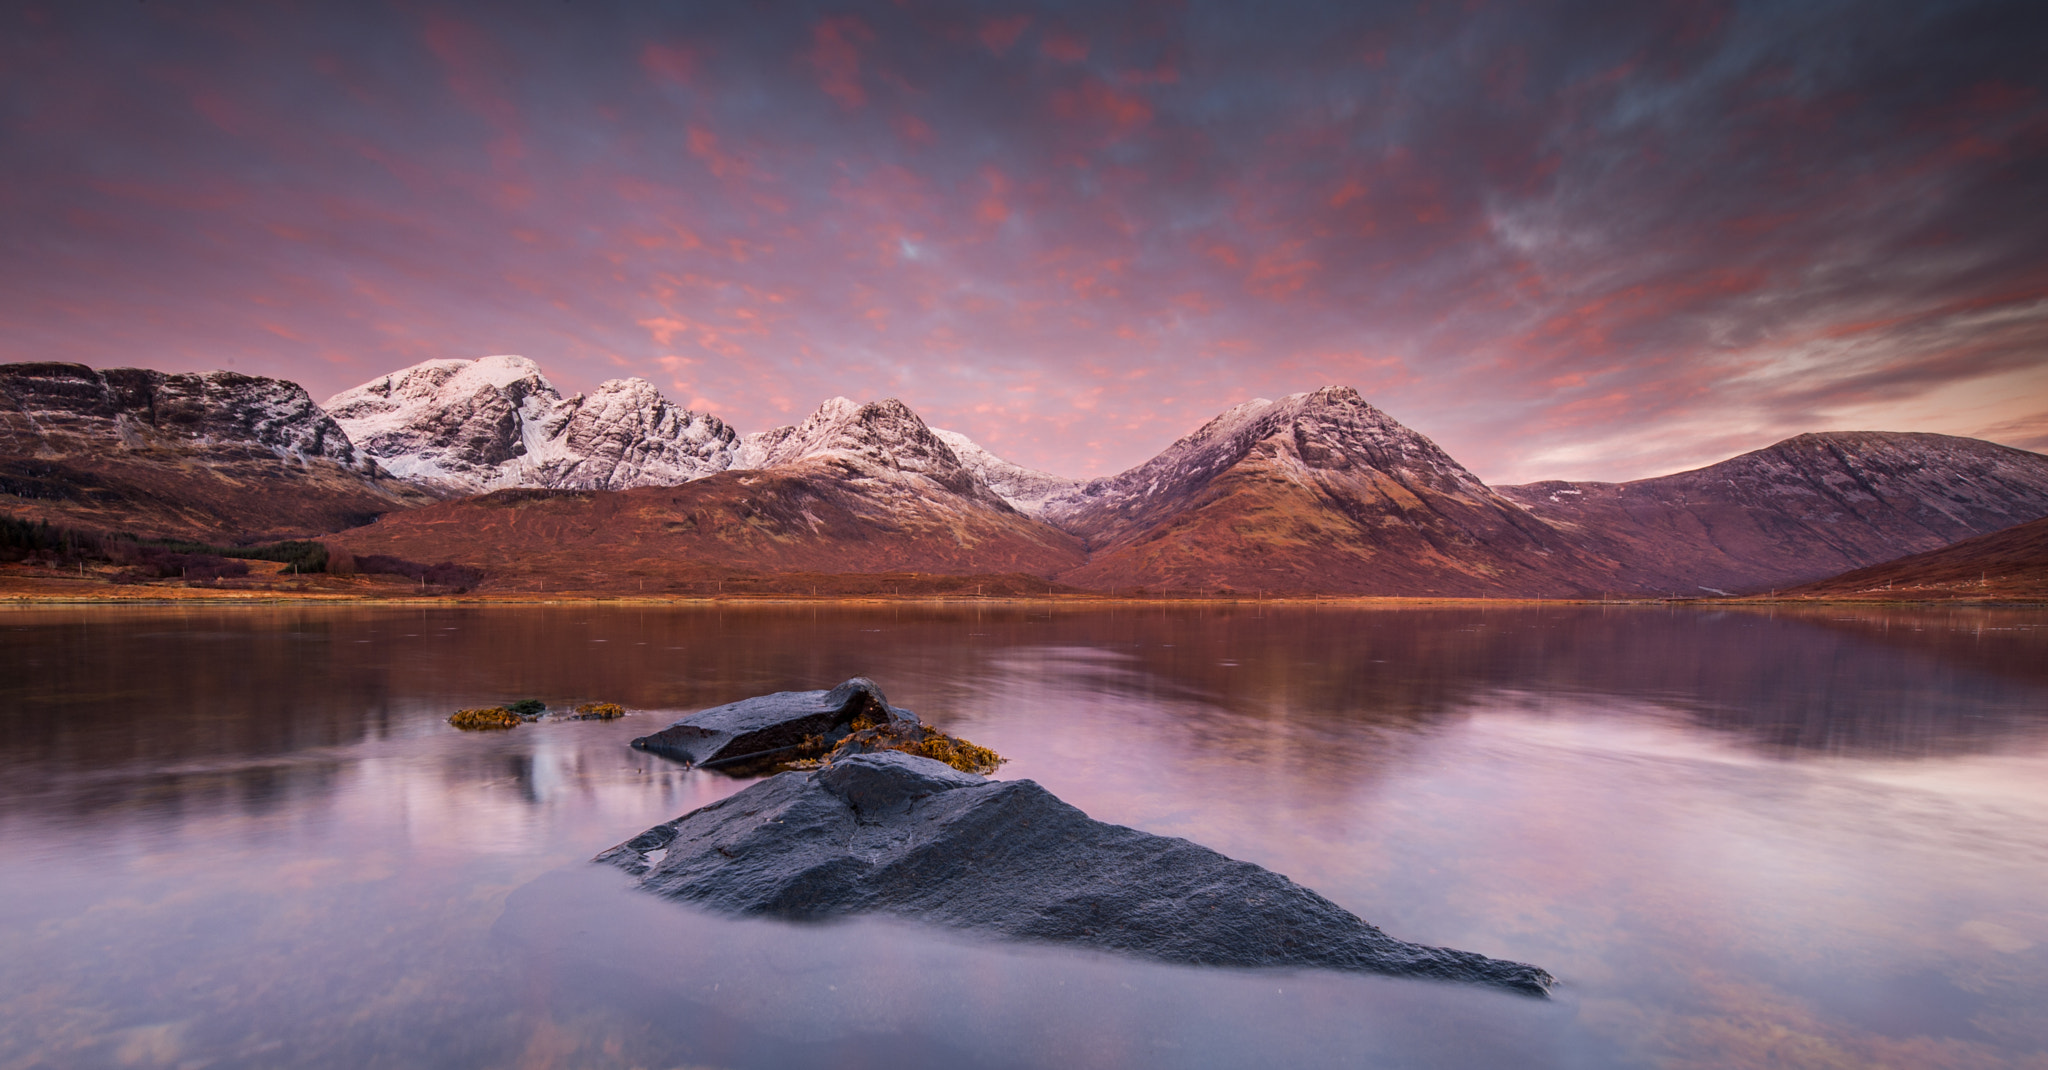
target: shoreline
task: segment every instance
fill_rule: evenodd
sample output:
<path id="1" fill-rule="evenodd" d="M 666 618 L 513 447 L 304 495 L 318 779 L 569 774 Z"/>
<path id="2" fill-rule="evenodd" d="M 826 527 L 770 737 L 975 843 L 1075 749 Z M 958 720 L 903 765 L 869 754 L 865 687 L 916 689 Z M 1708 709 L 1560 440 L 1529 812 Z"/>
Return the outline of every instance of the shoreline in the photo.
<path id="1" fill-rule="evenodd" d="M 407 594 L 360 591 L 162 587 L 136 588 L 94 583 L 92 590 L 58 590 L 66 580 L 0 582 L 0 606 L 213 606 L 268 605 L 528 607 L 594 605 L 691 608 L 773 606 L 1014 606 L 1082 608 L 1203 607 L 1262 607 L 1411 608 L 1445 606 L 1466 608 L 1568 606 L 1746 608 L 1788 606 L 2048 608 L 2048 598 L 1940 597 L 1925 598 L 1829 596 L 1800 597 L 1768 596 L 1687 598 L 1653 597 L 1574 598 L 1342 595 L 1185 595 L 1127 596 L 1074 592 L 1027 596 L 987 596 L 926 593 L 897 595 L 862 594 L 814 595 L 780 593 L 654 596 L 630 593 L 570 592 L 552 596 L 535 592 Z"/>

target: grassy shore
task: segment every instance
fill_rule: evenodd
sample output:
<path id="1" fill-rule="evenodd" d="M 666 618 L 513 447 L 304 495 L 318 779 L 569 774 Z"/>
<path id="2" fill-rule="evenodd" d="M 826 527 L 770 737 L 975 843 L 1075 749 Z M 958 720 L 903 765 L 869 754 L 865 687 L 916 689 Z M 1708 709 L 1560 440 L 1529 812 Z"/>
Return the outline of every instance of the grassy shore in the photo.
<path id="1" fill-rule="evenodd" d="M 836 590 L 803 576 L 778 585 L 761 580 L 750 588 L 725 591 L 675 592 L 562 588 L 529 579 L 514 589 L 484 587 L 462 592 L 425 588 L 397 576 L 295 576 L 282 566 L 258 567 L 250 576 L 231 580 L 186 582 L 181 580 L 115 583 L 115 569 L 59 570 L 0 566 L 0 604 L 50 604 L 273 603 L 525 605 L 584 603 L 642 605 L 803 604 L 1054 604 L 1078 606 L 1235 605 L 1401 606 L 1638 605 L 1754 606 L 1759 605 L 2043 605 L 2039 596 L 1951 592 L 1875 591 L 1846 596 L 1768 596 L 1689 598 L 1622 596 L 1599 598 L 1508 598 L 1359 596 L 1339 594 L 1267 594 L 1243 591 L 1112 593 L 1047 587 L 1040 593 L 1010 589 L 977 593 L 973 584 L 951 584 L 951 590 L 916 589 Z"/>

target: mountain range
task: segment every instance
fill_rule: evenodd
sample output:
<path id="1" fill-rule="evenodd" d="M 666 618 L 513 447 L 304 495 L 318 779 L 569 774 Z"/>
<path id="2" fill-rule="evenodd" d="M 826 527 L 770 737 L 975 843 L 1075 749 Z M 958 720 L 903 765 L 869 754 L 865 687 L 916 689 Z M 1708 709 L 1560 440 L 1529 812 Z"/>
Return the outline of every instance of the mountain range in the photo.
<path id="1" fill-rule="evenodd" d="M 65 365 L 0 365 L 0 511 L 132 527 L 321 532 L 353 551 L 476 564 L 492 576 L 599 590 L 680 590 L 736 573 L 1015 575 L 1077 589 L 1511 597 L 1756 591 L 1820 579 L 2048 516 L 2048 457 L 1977 440 L 1925 434 L 1847 432 L 1805 435 L 1692 472 L 1624 483 L 1542 483 L 1491 488 L 1430 441 L 1343 386 L 1237 405 L 1129 472 L 1083 482 L 1012 464 L 956 432 L 930 427 L 902 402 L 831 399 L 798 424 L 742 435 L 713 415 L 675 407 L 644 379 L 609 380 L 587 395 L 563 396 L 531 360 L 426 361 L 314 403 L 295 384 L 218 372 L 201 376 Z"/>

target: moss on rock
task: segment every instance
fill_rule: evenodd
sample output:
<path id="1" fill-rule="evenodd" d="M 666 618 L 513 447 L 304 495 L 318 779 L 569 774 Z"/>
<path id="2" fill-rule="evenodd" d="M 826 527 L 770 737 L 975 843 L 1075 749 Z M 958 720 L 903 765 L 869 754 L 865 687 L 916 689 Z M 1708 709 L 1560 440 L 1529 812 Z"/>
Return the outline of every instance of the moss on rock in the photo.
<path id="1" fill-rule="evenodd" d="M 514 728 L 525 722 L 520 715 L 504 707 L 496 707 L 463 709 L 450 716 L 447 721 L 456 728 L 464 730 L 489 730 Z"/>

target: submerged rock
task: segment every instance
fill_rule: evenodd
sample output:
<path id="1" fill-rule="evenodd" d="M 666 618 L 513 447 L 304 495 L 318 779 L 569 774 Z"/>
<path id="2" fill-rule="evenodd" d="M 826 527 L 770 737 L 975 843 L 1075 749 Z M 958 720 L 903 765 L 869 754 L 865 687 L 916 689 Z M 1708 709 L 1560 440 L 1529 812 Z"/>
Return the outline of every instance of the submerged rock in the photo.
<path id="1" fill-rule="evenodd" d="M 817 770 L 785 772 L 632 838 L 595 859 L 638 876 L 643 889 L 722 911 L 812 921 L 871 911 L 1017 939 L 1074 944 L 1191 965 L 1328 968 L 1483 984 L 1544 995 L 1553 978 L 1537 967 L 1395 940 L 1335 904 L 1279 875 L 1189 842 L 1096 821 L 1029 780 L 992 781 L 910 754 L 886 752 L 843 757 Z"/>
<path id="2" fill-rule="evenodd" d="M 555 714 L 553 719 L 577 721 L 586 720 L 613 720 L 625 716 L 625 708 L 617 703 L 601 702 L 590 702 L 577 705 L 571 710 Z"/>
<path id="3" fill-rule="evenodd" d="M 660 732 L 633 740 L 631 746 L 700 767 L 738 773 L 757 771 L 829 746 L 858 730 L 892 724 L 914 726 L 922 723 L 913 712 L 890 706 L 878 685 L 865 677 L 856 677 L 829 691 L 778 692 L 708 709 L 690 716 Z"/>

